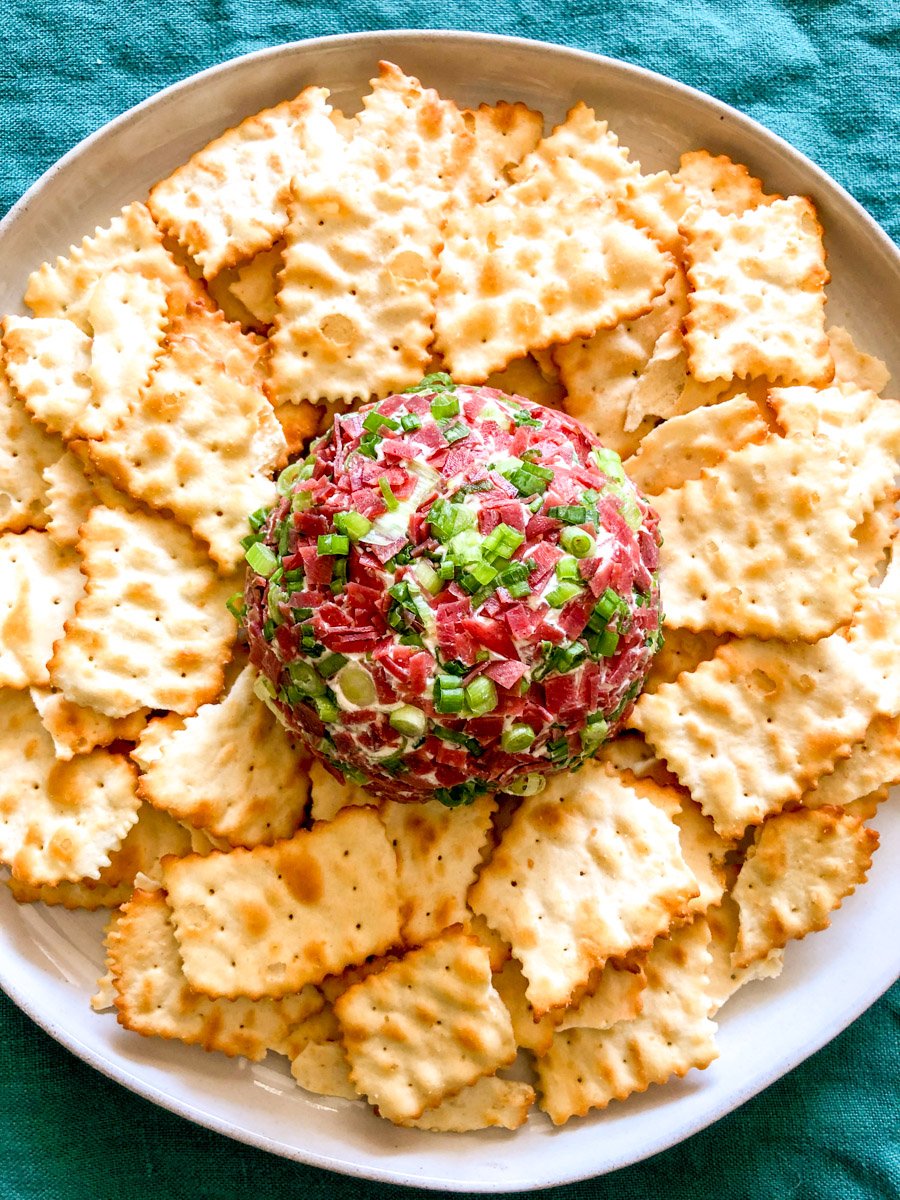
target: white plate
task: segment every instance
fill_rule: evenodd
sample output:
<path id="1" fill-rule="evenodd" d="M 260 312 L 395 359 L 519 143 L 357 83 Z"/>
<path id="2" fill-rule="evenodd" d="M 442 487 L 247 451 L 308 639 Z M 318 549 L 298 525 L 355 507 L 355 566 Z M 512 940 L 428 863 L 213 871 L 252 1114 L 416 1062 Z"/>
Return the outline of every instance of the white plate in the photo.
<path id="1" fill-rule="evenodd" d="M 101 1072 L 178 1114 L 232 1137 L 303 1162 L 364 1177 L 423 1187 L 484 1192 L 539 1188 L 595 1175 L 635 1162 L 674 1144 L 738 1106 L 834 1037 L 881 994 L 900 973 L 896 915 L 900 910 L 900 872 L 890 869 L 900 854 L 900 805 L 878 814 L 882 842 L 868 884 L 836 913 L 830 930 L 790 947 L 783 976 L 773 983 L 751 984 L 722 1012 L 719 1058 L 712 1067 L 557 1130 L 538 1114 L 519 1132 L 444 1136 L 400 1130 L 371 1116 L 360 1102 L 317 1100 L 296 1088 L 279 1063 L 257 1065 L 121 1031 L 111 1015 L 94 1015 L 86 1003 L 101 968 L 100 918 L 34 906 L 18 908 L 3 888 L 0 897 L 0 983 L 16 1003 L 54 1037 Z M 900 379 L 900 360 L 891 324 L 900 306 L 900 253 L 857 204 L 808 160 L 747 118 L 697 92 L 645 71 L 585 53 L 511 38 L 412 31 L 331 37 L 260 52 L 220 66 L 164 91 L 87 139 L 44 176 L 0 224 L 0 312 L 18 311 L 28 271 L 110 217 L 225 127 L 312 82 L 330 86 L 335 103 L 353 112 L 379 57 L 389 58 L 462 103 L 520 98 L 555 120 L 578 98 L 595 106 L 647 170 L 673 166 L 682 150 L 703 146 L 745 162 L 774 190 L 812 194 L 826 228 L 832 273 L 830 316 L 858 334 L 864 347 L 883 356 Z"/>

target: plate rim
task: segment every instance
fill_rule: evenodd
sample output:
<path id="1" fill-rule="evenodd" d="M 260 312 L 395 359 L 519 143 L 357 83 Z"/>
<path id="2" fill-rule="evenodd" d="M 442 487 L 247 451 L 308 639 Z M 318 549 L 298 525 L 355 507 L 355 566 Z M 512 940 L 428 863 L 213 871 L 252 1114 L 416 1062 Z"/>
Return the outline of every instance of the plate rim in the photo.
<path id="1" fill-rule="evenodd" d="M 171 99 L 201 89 L 210 78 L 230 71 L 240 64 L 292 57 L 297 51 L 390 41 L 392 55 L 401 52 L 403 43 L 451 41 L 543 50 L 601 68 L 610 74 L 645 81 L 702 104 L 782 152 L 790 165 L 798 164 L 820 184 L 846 202 L 875 247 L 900 272 L 900 249 L 862 204 L 836 179 L 796 147 L 754 118 L 705 91 L 635 63 L 564 44 L 518 36 L 459 29 L 401 29 L 368 30 L 306 38 L 259 48 L 227 59 L 168 84 L 89 133 L 43 171 L 0 220 L 0 239 L 54 179 L 99 141 L 142 116 L 149 109 L 165 106 Z M 191 1100 L 167 1093 L 122 1065 L 109 1060 L 74 1033 L 62 1028 L 18 987 L 0 956 L 0 987 L 14 1004 L 67 1051 L 109 1079 L 163 1109 L 228 1138 L 296 1162 L 356 1178 L 431 1190 L 485 1193 L 534 1190 L 534 1184 L 431 1179 L 384 1166 L 343 1161 L 302 1148 L 289 1147 L 264 1135 L 232 1125 L 227 1119 L 199 1109 Z M 595 1178 L 641 1162 L 676 1145 L 727 1116 L 829 1043 L 883 996 L 900 975 L 900 943 L 895 960 L 886 960 L 873 992 L 845 1004 L 838 1015 L 798 1050 L 783 1055 L 749 1085 L 734 1090 L 725 1108 L 698 1118 L 687 1118 L 636 1154 L 628 1153 L 591 1172 L 555 1170 L 553 1176 L 538 1184 L 539 1189 Z"/>

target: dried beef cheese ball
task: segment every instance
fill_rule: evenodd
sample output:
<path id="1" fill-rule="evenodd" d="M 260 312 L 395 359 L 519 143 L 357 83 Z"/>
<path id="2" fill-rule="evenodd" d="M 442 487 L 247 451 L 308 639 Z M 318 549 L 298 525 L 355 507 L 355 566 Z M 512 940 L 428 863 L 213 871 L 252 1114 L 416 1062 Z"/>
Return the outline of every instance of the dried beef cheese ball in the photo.
<path id="1" fill-rule="evenodd" d="M 312 445 L 309 457 L 286 468 L 279 481 L 279 502 L 252 516 L 244 620 L 263 695 L 281 718 L 337 776 L 362 785 L 377 797 L 411 801 L 437 798 L 449 806 L 468 802 L 488 791 L 534 794 L 553 771 L 576 767 L 622 727 L 661 641 L 657 516 L 628 479 L 618 458 L 572 417 L 487 387 L 455 386 L 447 375 L 433 375 L 412 390 L 335 419 L 332 429 Z"/>

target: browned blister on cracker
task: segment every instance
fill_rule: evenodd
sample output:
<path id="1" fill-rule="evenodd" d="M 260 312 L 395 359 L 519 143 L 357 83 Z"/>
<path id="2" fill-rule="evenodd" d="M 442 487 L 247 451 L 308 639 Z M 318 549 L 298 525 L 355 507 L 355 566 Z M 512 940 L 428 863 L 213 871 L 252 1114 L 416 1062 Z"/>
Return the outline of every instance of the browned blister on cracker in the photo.
<path id="1" fill-rule="evenodd" d="M 776 194 L 766 194 L 762 183 L 751 174 L 745 165 L 733 162 L 727 155 L 714 156 L 705 150 L 687 152 L 681 155 L 679 170 L 674 177 L 680 185 L 689 201 L 724 215 L 739 215 L 747 210 L 770 204 L 782 197 Z"/>
<path id="2" fill-rule="evenodd" d="M 645 963 L 647 981 L 641 1014 L 633 1020 L 620 1022 L 607 1030 L 573 1029 L 558 1033 L 548 1054 L 536 1061 L 541 1107 L 558 1126 L 573 1116 L 582 1116 L 592 1109 L 604 1109 L 609 1103 L 686 1073 L 692 1068 L 704 1069 L 719 1055 L 713 1040 L 716 1027 L 709 1017 L 710 1002 L 708 992 L 709 930 L 705 920 L 699 918 L 655 943 Z"/>
<path id="3" fill-rule="evenodd" d="M 403 941 L 410 946 L 419 945 L 456 923 L 464 923 L 468 916 L 466 897 L 481 861 L 481 852 L 487 840 L 496 803 L 491 797 L 481 797 L 465 808 L 453 811 L 436 800 L 415 804 L 386 801 L 380 806 L 379 812 L 397 858 Z"/>
<path id="4" fill-rule="evenodd" d="M 2 337 L 7 373 L 14 390 L 32 416 L 51 433 L 57 433 L 67 440 L 78 436 L 78 421 L 92 399 L 91 364 L 91 337 L 75 324 L 62 318 L 34 318 L 7 316 L 2 320 Z"/>
<path id="5" fill-rule="evenodd" d="M 714 658 L 639 699 L 630 722 L 643 733 L 726 838 L 740 837 L 748 824 L 756 824 L 797 798 L 864 737 L 877 698 L 874 683 L 860 672 L 852 649 L 840 633 L 812 644 L 737 639 L 719 647 Z"/>
<path id="6" fill-rule="evenodd" d="M 800 436 L 748 444 L 723 458 L 716 468 L 654 498 L 664 539 L 660 555 L 660 572 L 665 594 L 666 623 L 676 627 L 789 639 L 816 640 L 850 620 L 865 579 L 853 555 L 855 518 L 844 504 L 846 474 L 827 439 Z"/>
<path id="7" fill-rule="evenodd" d="M 119 268 L 161 281 L 166 286 L 170 316 L 178 315 L 191 302 L 209 303 L 204 290 L 171 255 L 163 244 L 163 239 L 145 204 L 135 202 L 126 207 L 105 227 L 98 228 L 78 245 L 70 248 L 68 256 L 45 263 L 30 276 L 25 299 L 37 318 L 65 318 L 74 323 L 86 334 L 92 332 L 88 312 L 94 286 L 108 270 Z"/>
<path id="8" fill-rule="evenodd" d="M 140 795 L 171 815 L 236 846 L 251 846 L 291 836 L 303 819 L 309 795 L 309 780 L 305 769 L 309 757 L 254 692 L 257 670 L 247 665 L 222 700 L 203 706 L 164 742 L 140 779 Z"/>
<path id="9" fill-rule="evenodd" d="M 0 535 L 0 686 L 19 688 L 48 685 L 50 679 L 48 666 L 56 640 L 62 636 L 66 621 L 70 619 L 84 587 L 77 556 L 69 550 L 60 548 L 45 531 L 27 530 L 19 534 L 7 533 Z"/>
<path id="10" fill-rule="evenodd" d="M 543 116 L 520 102 L 512 104 L 501 101 L 494 105 L 482 104 L 476 109 L 462 111 L 462 118 L 474 138 L 473 148 L 462 174 L 460 185 L 467 190 L 472 203 L 485 202 L 509 184 L 511 171 L 537 146 L 543 131 Z"/>
<path id="11" fill-rule="evenodd" d="M 829 913 L 840 906 L 842 899 L 864 882 L 878 843 L 878 834 L 864 826 L 860 818 L 843 812 L 840 808 L 826 807 L 784 812 L 765 821 L 741 869 L 733 894 L 740 910 L 740 925 L 733 960 L 736 967 L 747 966 L 793 939 L 827 927 Z"/>
<path id="12" fill-rule="evenodd" d="M 483 1076 L 491 1075 L 514 1060 L 516 1049 L 510 1018 L 492 982 L 488 951 L 466 934 L 453 929 L 349 989 L 336 1001 L 335 1009 L 341 1028 L 354 1084 L 387 1119 L 403 1122 L 414 1120 Z"/>
<path id="13" fill-rule="evenodd" d="M 187 978 L 196 990 L 215 996 L 283 996 L 387 949 L 398 940 L 400 926 L 394 854 L 374 809 L 349 809 L 327 824 L 319 824 L 275 845 L 188 858 L 165 864 L 164 877 Z"/>
<path id="14" fill-rule="evenodd" d="M 143 1035 L 169 1038 L 257 1061 L 265 1057 L 267 1050 L 282 1045 L 291 1028 L 323 1007 L 322 995 L 312 986 L 280 999 L 209 999 L 191 991 L 184 974 L 164 892 L 137 891 L 125 905 L 108 939 L 108 958 L 115 989 L 119 1023 Z"/>
<path id="15" fill-rule="evenodd" d="M 732 215 L 695 207 L 687 212 L 681 229 L 685 235 L 688 276 L 691 284 L 686 337 L 691 373 L 701 382 L 759 375 L 783 384 L 826 384 L 833 378 L 834 365 L 825 331 L 825 285 L 828 281 L 821 227 L 810 199 L 795 196 Z"/>
<path id="16" fill-rule="evenodd" d="M 279 239 L 286 222 L 286 203 L 292 177 L 317 171 L 321 163 L 342 146 L 343 139 L 330 118 L 327 89 L 310 86 L 294 99 L 257 113 L 212 141 L 166 179 L 157 184 L 150 193 L 149 206 L 160 228 L 177 237 L 201 266 L 207 278 L 270 247 Z"/>
<path id="17" fill-rule="evenodd" d="M 50 735 L 45 731 L 27 691 L 0 690 L 0 860 L 11 868 L 14 878 L 36 886 L 98 877 L 137 819 L 139 800 L 135 790 L 136 772 L 124 757 L 99 750 L 64 763 L 57 760 Z"/>
<path id="18" fill-rule="evenodd" d="M 108 746 L 118 740 L 133 741 L 139 737 L 146 726 L 149 710 L 143 709 L 122 718 L 112 718 L 94 709 L 78 705 L 69 700 L 60 692 L 33 686 L 31 696 L 43 725 L 52 738 L 57 759 L 66 761 L 78 754 L 88 753 L 95 748 Z"/>
<path id="19" fill-rule="evenodd" d="M 21 532 L 29 528 L 42 529 L 48 525 L 48 487 L 43 475 L 44 470 L 58 458 L 62 448 L 61 443 L 32 418 L 21 398 L 14 394 L 7 377 L 5 365 L 0 359 L 0 532 Z"/>
<path id="20" fill-rule="evenodd" d="M 273 502 L 276 490 L 270 474 L 286 460 L 287 449 L 281 429 L 260 387 L 248 376 L 256 351 L 238 328 L 199 308 L 190 310 L 170 331 L 161 361 L 150 382 L 121 421 L 90 446 L 91 460 L 120 488 L 155 508 L 171 512 L 209 546 L 210 555 L 225 573 L 236 568 L 244 558 L 240 540 L 246 531 L 247 514 Z M 238 370 L 229 370 L 232 360 L 238 360 Z"/>
<path id="21" fill-rule="evenodd" d="M 528 999 L 539 1016 L 553 1008 L 566 1006 L 575 992 L 586 984 L 592 970 L 609 959 L 649 945 L 699 892 L 695 878 L 683 860 L 675 822 L 605 766 L 588 762 L 578 774 L 554 778 L 543 793 L 525 799 L 470 893 L 470 904 L 510 945 L 528 980 Z"/>
<path id="22" fill-rule="evenodd" d="M 188 715 L 219 693 L 236 630 L 224 603 L 234 589 L 234 580 L 220 580 L 208 559 L 186 529 L 162 517 L 96 507 L 82 527 L 79 549 L 86 588 L 66 626 L 65 636 L 57 642 L 50 668 L 51 683 L 73 702 L 115 717 L 124 717 L 144 707 L 168 709 Z"/>

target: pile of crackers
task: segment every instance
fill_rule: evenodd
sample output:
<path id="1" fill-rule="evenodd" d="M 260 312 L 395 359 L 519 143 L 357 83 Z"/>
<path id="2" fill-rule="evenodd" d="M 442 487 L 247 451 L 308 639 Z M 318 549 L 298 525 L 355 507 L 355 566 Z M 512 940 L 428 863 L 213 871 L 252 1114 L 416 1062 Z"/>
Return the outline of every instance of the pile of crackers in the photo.
<path id="1" fill-rule="evenodd" d="M 555 130 L 522 103 L 462 109 L 385 63 L 356 117 L 342 115 L 317 86 L 227 132 L 82 243 L 32 274 L 25 299 L 33 315 L 3 319 L 0 424 L 0 854 L 17 901 L 112 911 L 97 1009 L 113 1006 L 123 1027 L 255 1060 L 284 1054 L 300 1087 L 367 1102 L 385 1119 L 418 1129 L 457 1131 L 522 1125 L 535 1102 L 557 1125 L 715 1060 L 715 1012 L 745 982 L 779 973 L 787 943 L 828 925 L 829 915 L 866 877 L 878 839 L 871 823 L 900 773 L 900 569 L 893 559 L 900 405 L 883 397 L 888 372 L 826 318 L 823 234 L 810 198 L 772 196 L 745 167 L 702 150 L 686 152 L 676 170 L 646 174 L 592 109 L 578 103 Z M 226 601 L 240 589 L 247 514 L 275 499 L 274 475 L 338 412 L 414 384 L 430 368 L 566 408 L 618 452 L 660 513 L 666 640 L 626 732 L 577 773 L 560 774 L 536 797 L 482 797 L 466 808 L 380 802 L 311 761 L 260 701 Z"/>

